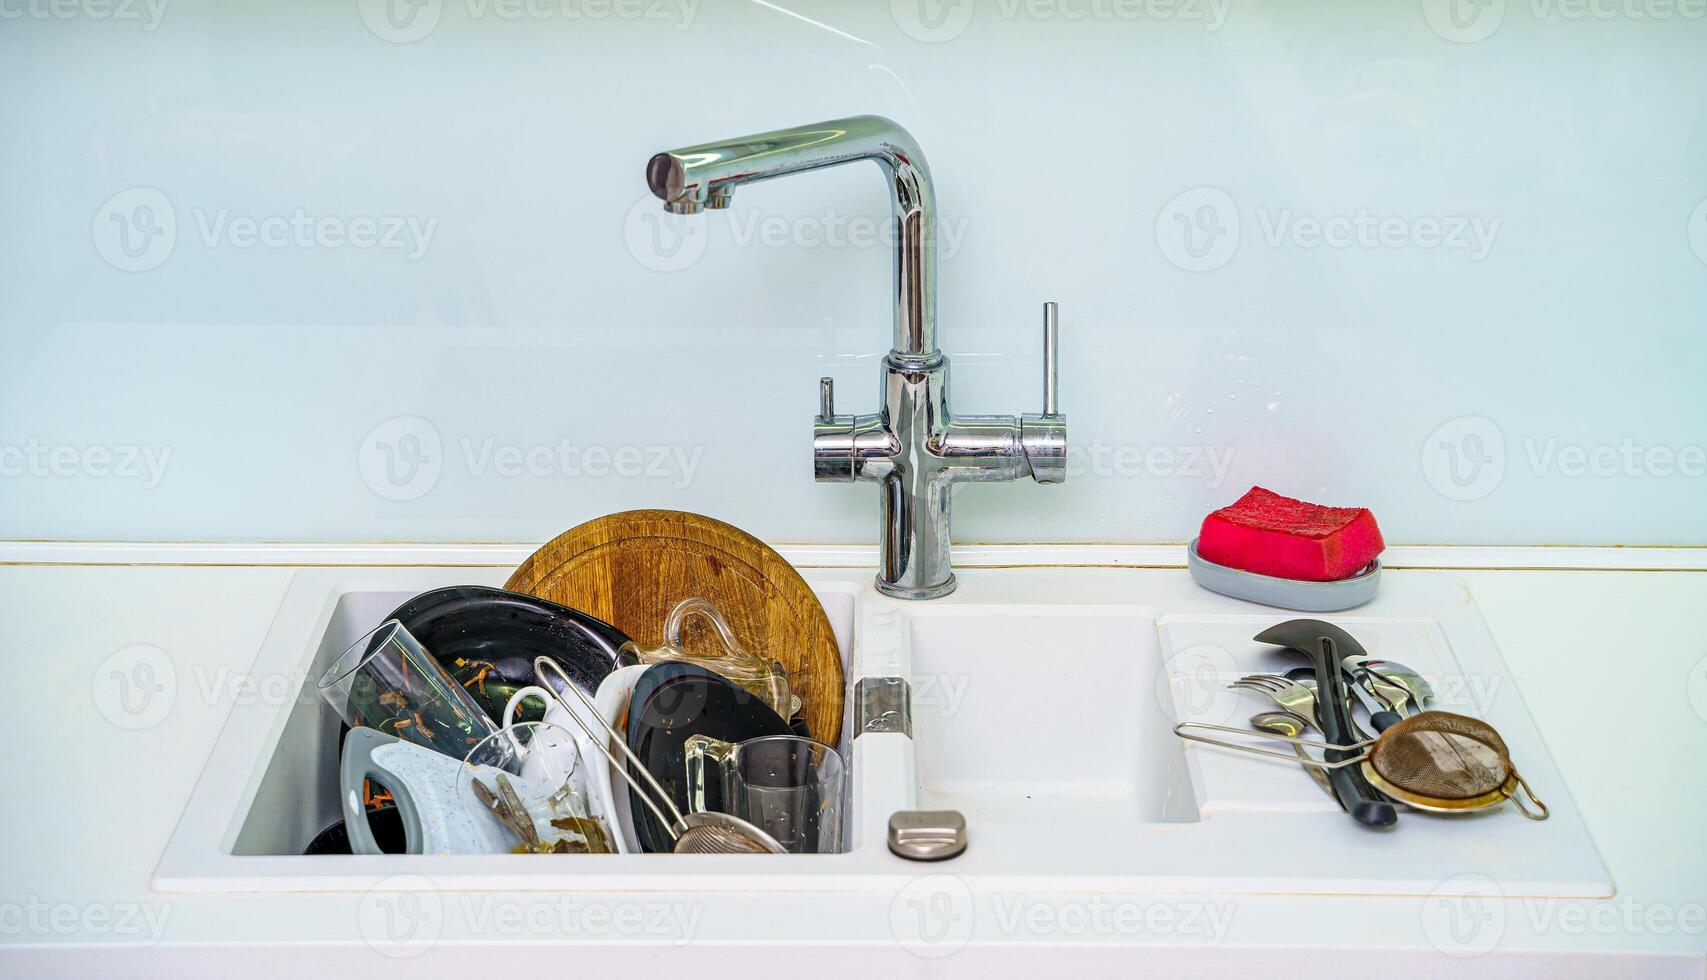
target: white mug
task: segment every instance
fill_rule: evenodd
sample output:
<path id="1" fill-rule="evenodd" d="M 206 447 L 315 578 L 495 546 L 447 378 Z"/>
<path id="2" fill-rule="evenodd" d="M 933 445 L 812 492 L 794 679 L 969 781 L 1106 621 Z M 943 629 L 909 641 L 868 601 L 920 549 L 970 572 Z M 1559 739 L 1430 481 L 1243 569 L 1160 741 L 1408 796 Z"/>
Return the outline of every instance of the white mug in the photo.
<path id="1" fill-rule="evenodd" d="M 508 730 L 514 723 L 514 716 L 522 700 L 531 696 L 543 700 L 547 706 L 543 721 L 561 729 L 572 737 L 566 741 L 554 731 L 542 732 L 536 739 L 551 739 L 529 748 L 547 753 L 567 771 L 573 769 L 581 754 L 578 744 L 572 739 L 578 728 L 552 694 L 542 687 L 531 685 L 517 690 L 506 703 L 502 718 L 502 727 Z M 529 768 L 536 768 L 541 764 L 531 758 L 523 764 L 522 776 L 536 775 Z M 588 760 L 588 765 L 598 764 L 602 759 Z"/>

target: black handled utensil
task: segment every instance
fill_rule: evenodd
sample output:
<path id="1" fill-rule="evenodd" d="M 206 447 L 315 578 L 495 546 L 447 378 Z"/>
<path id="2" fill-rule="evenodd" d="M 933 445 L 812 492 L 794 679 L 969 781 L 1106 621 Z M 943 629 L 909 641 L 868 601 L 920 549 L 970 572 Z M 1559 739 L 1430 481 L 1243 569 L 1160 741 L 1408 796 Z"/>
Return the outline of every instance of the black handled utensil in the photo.
<path id="1" fill-rule="evenodd" d="M 1357 658 L 1353 656 L 1346 658 L 1342 665 L 1348 681 L 1348 689 L 1368 710 L 1372 727 L 1377 734 L 1401 720 L 1400 714 L 1390 708 L 1383 699 L 1370 691 L 1367 679 L 1367 672 L 1361 673 L 1352 666 Z M 1313 665 L 1287 670 L 1283 676 L 1290 680 L 1305 682 L 1314 690 L 1316 674 Z M 1353 707 L 1348 702 L 1348 711 Z"/>
<path id="2" fill-rule="evenodd" d="M 1309 657 L 1314 664 L 1317 682 L 1319 719 L 1326 741 L 1336 746 L 1351 746 L 1359 742 L 1348 707 L 1350 694 L 1342 669 L 1343 657 L 1362 654 L 1361 645 L 1341 628 L 1320 620 L 1300 619 L 1277 624 L 1254 636 L 1255 641 L 1287 647 Z M 1397 824 L 1397 813 L 1393 804 L 1383 801 L 1354 766 L 1329 770 L 1329 778 L 1342 805 L 1354 819 L 1370 827 L 1388 827 Z M 1330 748 L 1323 754 L 1326 761 L 1337 762 L 1357 754 Z"/>

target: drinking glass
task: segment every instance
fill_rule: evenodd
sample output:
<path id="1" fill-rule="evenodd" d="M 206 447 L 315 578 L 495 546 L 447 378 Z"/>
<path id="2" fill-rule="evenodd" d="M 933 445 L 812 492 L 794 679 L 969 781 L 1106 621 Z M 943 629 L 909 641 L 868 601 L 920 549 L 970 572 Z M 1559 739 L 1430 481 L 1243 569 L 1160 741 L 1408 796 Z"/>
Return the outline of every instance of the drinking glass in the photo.
<path id="1" fill-rule="evenodd" d="M 317 684 L 318 692 L 350 727 L 369 727 L 459 759 L 499 729 L 468 692 L 454 681 L 400 621 L 390 619 L 359 639 L 323 673 Z"/>
<path id="2" fill-rule="evenodd" d="M 690 807 L 697 813 L 711 808 L 744 819 L 768 833 L 790 853 L 836 853 L 842 850 L 843 807 L 846 796 L 846 771 L 841 757 L 830 745 L 797 736 L 772 736 L 731 743 L 696 734 L 686 741 L 684 749 Z"/>

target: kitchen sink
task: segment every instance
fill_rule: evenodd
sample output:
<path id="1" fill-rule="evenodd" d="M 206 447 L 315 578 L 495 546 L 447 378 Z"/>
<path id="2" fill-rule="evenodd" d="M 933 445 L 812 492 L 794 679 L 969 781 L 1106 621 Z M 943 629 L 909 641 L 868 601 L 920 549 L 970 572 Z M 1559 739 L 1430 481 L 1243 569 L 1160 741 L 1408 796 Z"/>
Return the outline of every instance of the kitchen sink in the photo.
<path id="1" fill-rule="evenodd" d="M 1155 618 L 1138 610 L 1116 607 L 1086 612 L 1012 613 L 973 608 L 911 614 L 915 731 L 920 807 L 962 810 L 990 849 L 1034 860 L 1044 869 L 1059 857 L 1053 844 L 1095 829 L 1196 821 L 1200 818 L 1180 741 L 1170 731 L 1175 717 L 1151 698 L 1151 681 L 1162 668 Z"/>
<path id="2" fill-rule="evenodd" d="M 337 720 L 312 689 L 319 671 L 402 600 L 450 584 L 502 584 L 503 570 L 480 568 L 329 568 L 298 570 L 253 666 L 256 677 L 289 677 L 293 698 L 235 705 L 153 878 L 160 891 L 364 890 L 374 888 L 743 892 L 889 890 L 939 869 L 974 887 L 1130 892 L 1433 894 L 1475 891 L 1489 878 L 1508 896 L 1610 896 L 1613 884 L 1474 605 L 1456 579 L 1439 572 L 1390 572 L 1379 597 L 1364 609 L 1329 617 L 1358 636 L 1373 655 L 1406 662 L 1431 678 L 1447 707 L 1487 718 L 1502 731 L 1524 776 L 1552 808 L 1552 820 L 1531 823 L 1506 808 L 1458 819 L 1404 814 L 1396 831 L 1375 833 L 1355 825 L 1295 767 L 1184 744 L 1171 731 L 1181 719 L 1235 724 L 1268 706 L 1225 689 L 1240 674 L 1292 666 L 1250 636 L 1291 615 L 1201 591 L 1182 572 L 1113 568 L 966 569 L 953 596 L 923 604 L 887 598 L 871 587 L 869 572 L 802 569 L 825 607 L 842 650 L 850 690 L 863 677 L 903 677 L 911 690 L 911 732 L 855 732 L 851 712 L 841 748 L 852 763 L 847 852 L 824 855 L 452 855 L 300 856 L 310 838 L 340 817 L 335 791 Z M 939 866 L 906 862 L 886 850 L 887 819 L 903 809 L 956 809 L 966 816 L 971 844 L 963 855 Z"/>

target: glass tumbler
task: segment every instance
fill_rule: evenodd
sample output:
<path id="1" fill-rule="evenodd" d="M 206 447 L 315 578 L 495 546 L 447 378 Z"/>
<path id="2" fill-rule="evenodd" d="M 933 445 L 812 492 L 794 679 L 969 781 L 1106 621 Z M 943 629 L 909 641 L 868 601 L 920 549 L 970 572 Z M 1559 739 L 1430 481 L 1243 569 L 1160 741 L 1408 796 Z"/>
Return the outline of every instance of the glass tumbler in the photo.
<path id="1" fill-rule="evenodd" d="M 842 828 L 847 775 L 841 756 L 830 745 L 797 736 L 772 736 L 731 743 L 695 734 L 685 742 L 685 764 L 690 806 L 696 813 L 712 809 L 744 819 L 770 834 L 789 853 L 836 853 L 842 851 Z"/>
<path id="2" fill-rule="evenodd" d="M 350 727 L 369 727 L 459 759 L 499 729 L 468 692 L 456 683 L 398 620 L 389 620 L 359 639 L 322 674 L 316 686 L 323 698 Z"/>

